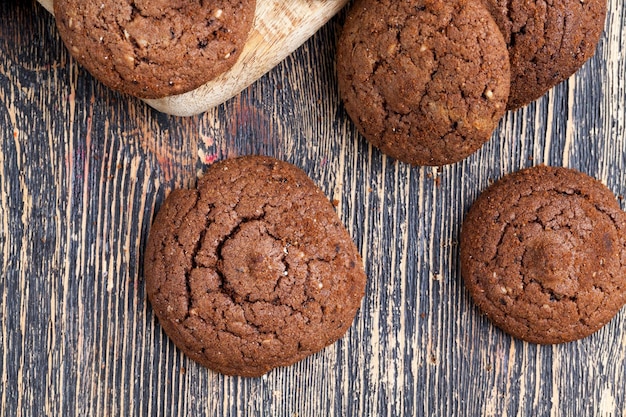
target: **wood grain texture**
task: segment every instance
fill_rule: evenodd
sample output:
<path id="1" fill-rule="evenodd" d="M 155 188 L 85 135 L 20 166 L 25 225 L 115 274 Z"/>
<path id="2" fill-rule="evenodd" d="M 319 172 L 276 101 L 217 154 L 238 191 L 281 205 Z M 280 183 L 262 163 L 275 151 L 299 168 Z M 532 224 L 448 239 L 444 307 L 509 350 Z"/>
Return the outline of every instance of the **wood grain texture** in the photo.
<path id="1" fill-rule="evenodd" d="M 626 195 L 626 58 L 623 53 L 626 19 L 623 0 L 610 0 L 605 33 L 596 54 L 576 75 L 528 107 L 505 115 L 491 141 L 465 161 L 439 169 L 411 167 L 385 157 L 360 137 L 342 109 L 337 92 L 334 61 L 335 45 L 345 11 L 336 16 L 305 44 L 241 94 L 199 116 L 182 118 L 161 114 L 140 101 L 110 91 L 92 78 L 67 55 L 50 16 L 37 3 L 0 2 L 0 346 L 0 416 L 106 416 L 129 415 L 190 416 L 617 416 L 626 415 L 626 313 L 623 309 L 607 326 L 587 339 L 565 345 L 539 346 L 515 340 L 493 327 L 476 309 L 462 283 L 458 263 L 458 239 L 462 217 L 482 189 L 506 173 L 540 163 L 574 167 L 602 180 L 617 195 Z M 144 244 L 154 213 L 172 188 L 193 186 L 199 173 L 215 160 L 243 154 L 266 154 L 286 160 L 304 169 L 330 198 L 339 200 L 338 212 L 361 251 L 369 278 L 363 305 L 349 333 L 336 344 L 299 363 L 255 379 L 222 376 L 202 368 L 182 356 L 162 332 L 145 297 L 141 263 Z"/>
<path id="2" fill-rule="evenodd" d="M 224 102 L 237 94 L 275 66 L 301 45 L 332 17 L 345 6 L 348 0 L 258 0 L 255 15 L 255 21 L 239 58 L 232 68 L 197 89 L 184 94 L 157 99 L 148 99 L 144 101 L 157 110 L 168 114 L 180 116 L 190 116 L 202 113 Z M 38 0 L 48 11 L 53 12 L 54 0 Z"/>

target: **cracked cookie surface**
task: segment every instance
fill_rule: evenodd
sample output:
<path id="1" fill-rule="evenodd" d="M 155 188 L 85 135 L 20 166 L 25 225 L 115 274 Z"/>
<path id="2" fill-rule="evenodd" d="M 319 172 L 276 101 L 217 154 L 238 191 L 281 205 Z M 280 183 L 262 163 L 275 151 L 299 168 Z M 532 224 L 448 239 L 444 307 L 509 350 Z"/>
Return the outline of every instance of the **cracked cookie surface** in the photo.
<path id="1" fill-rule="evenodd" d="M 610 321 L 626 301 L 626 216 L 611 191 L 595 179 L 572 169 L 538 166 L 505 176 L 482 193 L 472 206 L 464 221 L 461 234 L 461 271 L 465 284 L 478 307 L 499 327 L 514 336 L 534 343 L 551 344 L 572 341 L 588 336 Z"/>
<path id="2" fill-rule="evenodd" d="M 412 0 L 408 1 L 382 0 L 358 0 L 350 9 L 338 43 L 337 64 L 339 88 L 346 110 L 361 134 L 384 153 L 404 162 L 419 165 L 443 165 L 457 162 L 474 152 L 490 138 L 505 110 L 509 92 L 509 60 L 505 42 L 493 18 L 479 1 Z"/>
<path id="3" fill-rule="evenodd" d="M 111 88 L 142 98 L 157 98 L 179 94 L 195 89 L 229 69 L 236 61 L 245 43 L 253 22 L 256 0 L 167 1 L 163 0 L 55 0 L 54 8 L 58 30 L 69 51 L 92 75 Z"/>
<path id="4" fill-rule="evenodd" d="M 242 157 L 215 163 L 199 181 L 197 190 L 174 190 L 161 207 L 150 232 L 145 255 L 145 278 L 148 297 L 163 329 L 182 351 L 197 362 L 221 373 L 248 376 L 259 376 L 276 367 L 290 365 L 334 342 L 342 336 L 351 325 L 364 293 L 366 278 L 358 251 L 325 195 L 301 170 L 290 164 L 266 157 Z"/>
<path id="5" fill-rule="evenodd" d="M 599 39 L 603 31 L 607 5 L 605 0 L 558 0 L 548 1 L 526 0 L 483 0 L 495 19 L 507 42 L 511 64 L 511 90 L 507 109 L 517 109 L 539 98 L 551 88 L 574 74 L 594 53 Z"/>

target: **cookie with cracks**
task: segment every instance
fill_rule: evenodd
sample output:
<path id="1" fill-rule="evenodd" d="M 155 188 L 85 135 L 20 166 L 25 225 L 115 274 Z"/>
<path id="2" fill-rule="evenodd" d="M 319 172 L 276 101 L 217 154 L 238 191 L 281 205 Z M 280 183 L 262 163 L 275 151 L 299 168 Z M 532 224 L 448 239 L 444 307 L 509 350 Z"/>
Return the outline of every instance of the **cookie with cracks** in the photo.
<path id="1" fill-rule="evenodd" d="M 366 278 L 358 251 L 327 198 L 304 172 L 290 164 L 266 157 L 248 156 L 215 163 L 199 181 L 197 190 L 175 190 L 167 198 L 156 217 L 149 235 L 145 256 L 145 278 L 148 297 L 163 329 L 178 347 L 193 360 L 220 373 L 247 376 L 259 376 L 277 367 L 290 365 L 318 351 L 342 337 L 352 323 L 364 294 Z"/>
<path id="2" fill-rule="evenodd" d="M 572 341 L 588 336 L 609 322 L 626 302 L 626 215 L 609 189 L 598 181 L 575 170 L 564 168 L 537 166 L 508 175 L 485 190 L 472 206 L 463 223 L 460 243 L 461 270 L 464 281 L 477 306 L 499 327 L 514 336 L 533 343 L 552 344 Z"/>
<path id="3" fill-rule="evenodd" d="M 137 97 L 151 99 L 180 94 L 195 89 L 229 69 L 236 61 L 246 41 L 254 19 L 256 0 L 170 1 L 121 0 L 54 0 L 54 10 L 57 26 L 62 39 L 73 57 L 95 77 L 111 88 Z"/>

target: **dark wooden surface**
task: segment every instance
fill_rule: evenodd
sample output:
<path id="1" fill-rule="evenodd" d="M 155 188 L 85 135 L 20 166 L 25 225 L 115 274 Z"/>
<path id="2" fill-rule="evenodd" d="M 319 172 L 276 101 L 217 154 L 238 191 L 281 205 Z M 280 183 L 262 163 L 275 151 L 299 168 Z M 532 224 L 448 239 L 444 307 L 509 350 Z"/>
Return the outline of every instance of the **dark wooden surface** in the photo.
<path id="1" fill-rule="evenodd" d="M 574 167 L 602 180 L 617 195 L 626 195 L 626 59 L 623 52 L 625 18 L 622 1 L 610 0 L 606 29 L 595 57 L 575 76 L 529 107 L 506 115 L 491 141 L 467 160 L 440 169 L 411 167 L 385 157 L 358 136 L 338 100 L 333 55 L 343 12 L 270 73 L 225 104 L 194 118 L 177 118 L 158 113 L 140 101 L 107 90 L 70 59 L 56 33 L 52 17 L 35 2 L 0 2 L 0 416 L 230 415 L 291 416 L 620 416 L 626 414 L 626 311 L 589 338 L 565 345 L 539 346 L 515 340 L 493 327 L 474 307 L 459 276 L 458 239 L 462 217 L 480 191 L 503 174 L 540 163 Z M 275 156 L 301 166 L 330 197 L 339 201 L 337 210 L 363 255 L 369 281 L 362 307 L 349 333 L 336 344 L 294 366 L 254 379 L 220 376 L 184 358 L 162 332 L 145 297 L 142 270 L 143 246 L 154 214 L 171 188 L 194 186 L 198 174 L 216 159 L 255 153 Z"/>

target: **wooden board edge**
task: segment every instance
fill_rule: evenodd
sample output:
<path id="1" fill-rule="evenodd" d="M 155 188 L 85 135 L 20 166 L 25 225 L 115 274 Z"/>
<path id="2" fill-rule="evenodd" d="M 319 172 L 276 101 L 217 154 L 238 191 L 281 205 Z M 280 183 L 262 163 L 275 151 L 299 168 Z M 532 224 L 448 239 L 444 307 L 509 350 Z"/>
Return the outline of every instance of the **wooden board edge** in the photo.
<path id="1" fill-rule="evenodd" d="M 191 116 L 202 113 L 232 98 L 273 68 L 301 45 L 347 4 L 348 0 L 257 0 L 254 24 L 240 57 L 231 69 L 200 87 L 184 94 L 157 99 L 144 99 L 147 104 L 161 112 L 177 116 Z M 53 0 L 37 0 L 47 10 L 53 14 Z"/>

